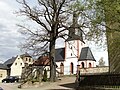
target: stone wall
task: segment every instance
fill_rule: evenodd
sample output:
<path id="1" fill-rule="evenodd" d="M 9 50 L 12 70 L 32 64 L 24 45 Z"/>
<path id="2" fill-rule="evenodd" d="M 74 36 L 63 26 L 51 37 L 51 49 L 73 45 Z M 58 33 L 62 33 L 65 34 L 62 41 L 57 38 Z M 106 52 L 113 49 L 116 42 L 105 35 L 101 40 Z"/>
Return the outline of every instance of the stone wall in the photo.
<path id="1" fill-rule="evenodd" d="M 104 73 L 109 72 L 109 67 L 107 66 L 102 66 L 104 67 L 99 67 L 87 68 L 79 68 L 80 74 L 87 74 L 100 73 Z"/>

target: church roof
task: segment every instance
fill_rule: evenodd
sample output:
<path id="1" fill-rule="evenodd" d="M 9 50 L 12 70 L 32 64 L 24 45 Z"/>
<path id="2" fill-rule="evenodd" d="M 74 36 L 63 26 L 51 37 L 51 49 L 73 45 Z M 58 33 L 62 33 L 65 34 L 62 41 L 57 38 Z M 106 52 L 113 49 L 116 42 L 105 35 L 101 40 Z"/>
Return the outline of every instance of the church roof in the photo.
<path id="1" fill-rule="evenodd" d="M 77 61 L 88 60 L 96 61 L 89 47 L 86 47 L 82 48 L 79 60 Z"/>
<path id="2" fill-rule="evenodd" d="M 71 26 L 69 29 L 68 39 L 67 37 L 66 41 L 79 40 L 83 42 L 84 44 L 85 42 L 83 40 L 82 32 L 83 33 L 77 26 L 77 23 L 76 25 L 71 25 Z"/>
<path id="3" fill-rule="evenodd" d="M 60 49 L 56 49 L 55 52 L 55 58 L 56 62 L 63 61 L 65 60 L 65 48 L 58 48 Z"/>

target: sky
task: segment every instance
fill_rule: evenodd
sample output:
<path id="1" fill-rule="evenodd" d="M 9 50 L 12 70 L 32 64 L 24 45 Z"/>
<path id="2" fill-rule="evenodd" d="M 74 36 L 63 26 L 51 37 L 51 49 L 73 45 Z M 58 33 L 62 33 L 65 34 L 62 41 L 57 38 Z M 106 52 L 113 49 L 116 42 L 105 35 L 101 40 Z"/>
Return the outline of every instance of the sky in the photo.
<path id="1" fill-rule="evenodd" d="M 19 7 L 18 3 L 14 0 L 10 1 L 12 0 L 0 0 L 0 61 L 4 61 L 3 62 L 14 56 L 24 53 L 20 50 L 19 46 L 21 41 L 22 43 L 23 39 L 23 36 L 18 32 L 18 28 L 16 24 L 22 23 L 23 21 L 22 17 L 21 17 L 14 13 L 19 9 Z M 104 59 L 106 65 L 108 65 L 108 55 L 107 50 L 101 49 L 93 44 L 88 44 L 89 48 L 90 47 L 93 54 L 97 62 L 97 65 L 99 60 L 102 56 L 103 57 L 103 61 Z M 55 46 L 60 47 L 64 47 L 64 42 L 59 40 L 57 40 L 57 45 Z"/>

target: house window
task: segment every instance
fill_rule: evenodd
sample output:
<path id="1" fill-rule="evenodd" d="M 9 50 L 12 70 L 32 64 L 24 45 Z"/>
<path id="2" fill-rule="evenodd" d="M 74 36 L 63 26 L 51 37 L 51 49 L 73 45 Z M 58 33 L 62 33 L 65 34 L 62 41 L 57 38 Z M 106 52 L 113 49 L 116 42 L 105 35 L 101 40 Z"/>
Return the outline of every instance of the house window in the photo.
<path id="1" fill-rule="evenodd" d="M 31 62 L 31 59 L 29 57 L 29 62 Z"/>
<path id="2" fill-rule="evenodd" d="M 2 75 L 4 74 L 0 74 L 0 77 L 4 76 Z"/>
<path id="3" fill-rule="evenodd" d="M 22 66 L 22 63 L 19 64 Z"/>
<path id="4" fill-rule="evenodd" d="M 17 63 L 14 64 L 17 65 Z"/>
<path id="5" fill-rule="evenodd" d="M 26 62 L 28 60 L 26 57 Z"/>

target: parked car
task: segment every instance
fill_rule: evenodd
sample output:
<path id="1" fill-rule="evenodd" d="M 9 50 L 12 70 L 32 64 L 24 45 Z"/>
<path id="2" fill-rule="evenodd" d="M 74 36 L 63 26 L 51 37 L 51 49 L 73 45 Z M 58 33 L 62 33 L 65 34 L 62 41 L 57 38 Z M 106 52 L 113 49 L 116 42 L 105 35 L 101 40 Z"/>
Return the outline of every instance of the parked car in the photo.
<path id="1" fill-rule="evenodd" d="M 1 88 L 0 86 L 0 90 L 4 90 Z"/>
<path id="2" fill-rule="evenodd" d="M 19 80 L 19 78 L 15 76 L 7 76 L 6 78 L 1 81 L 5 83 L 11 83 L 20 81 Z"/>

